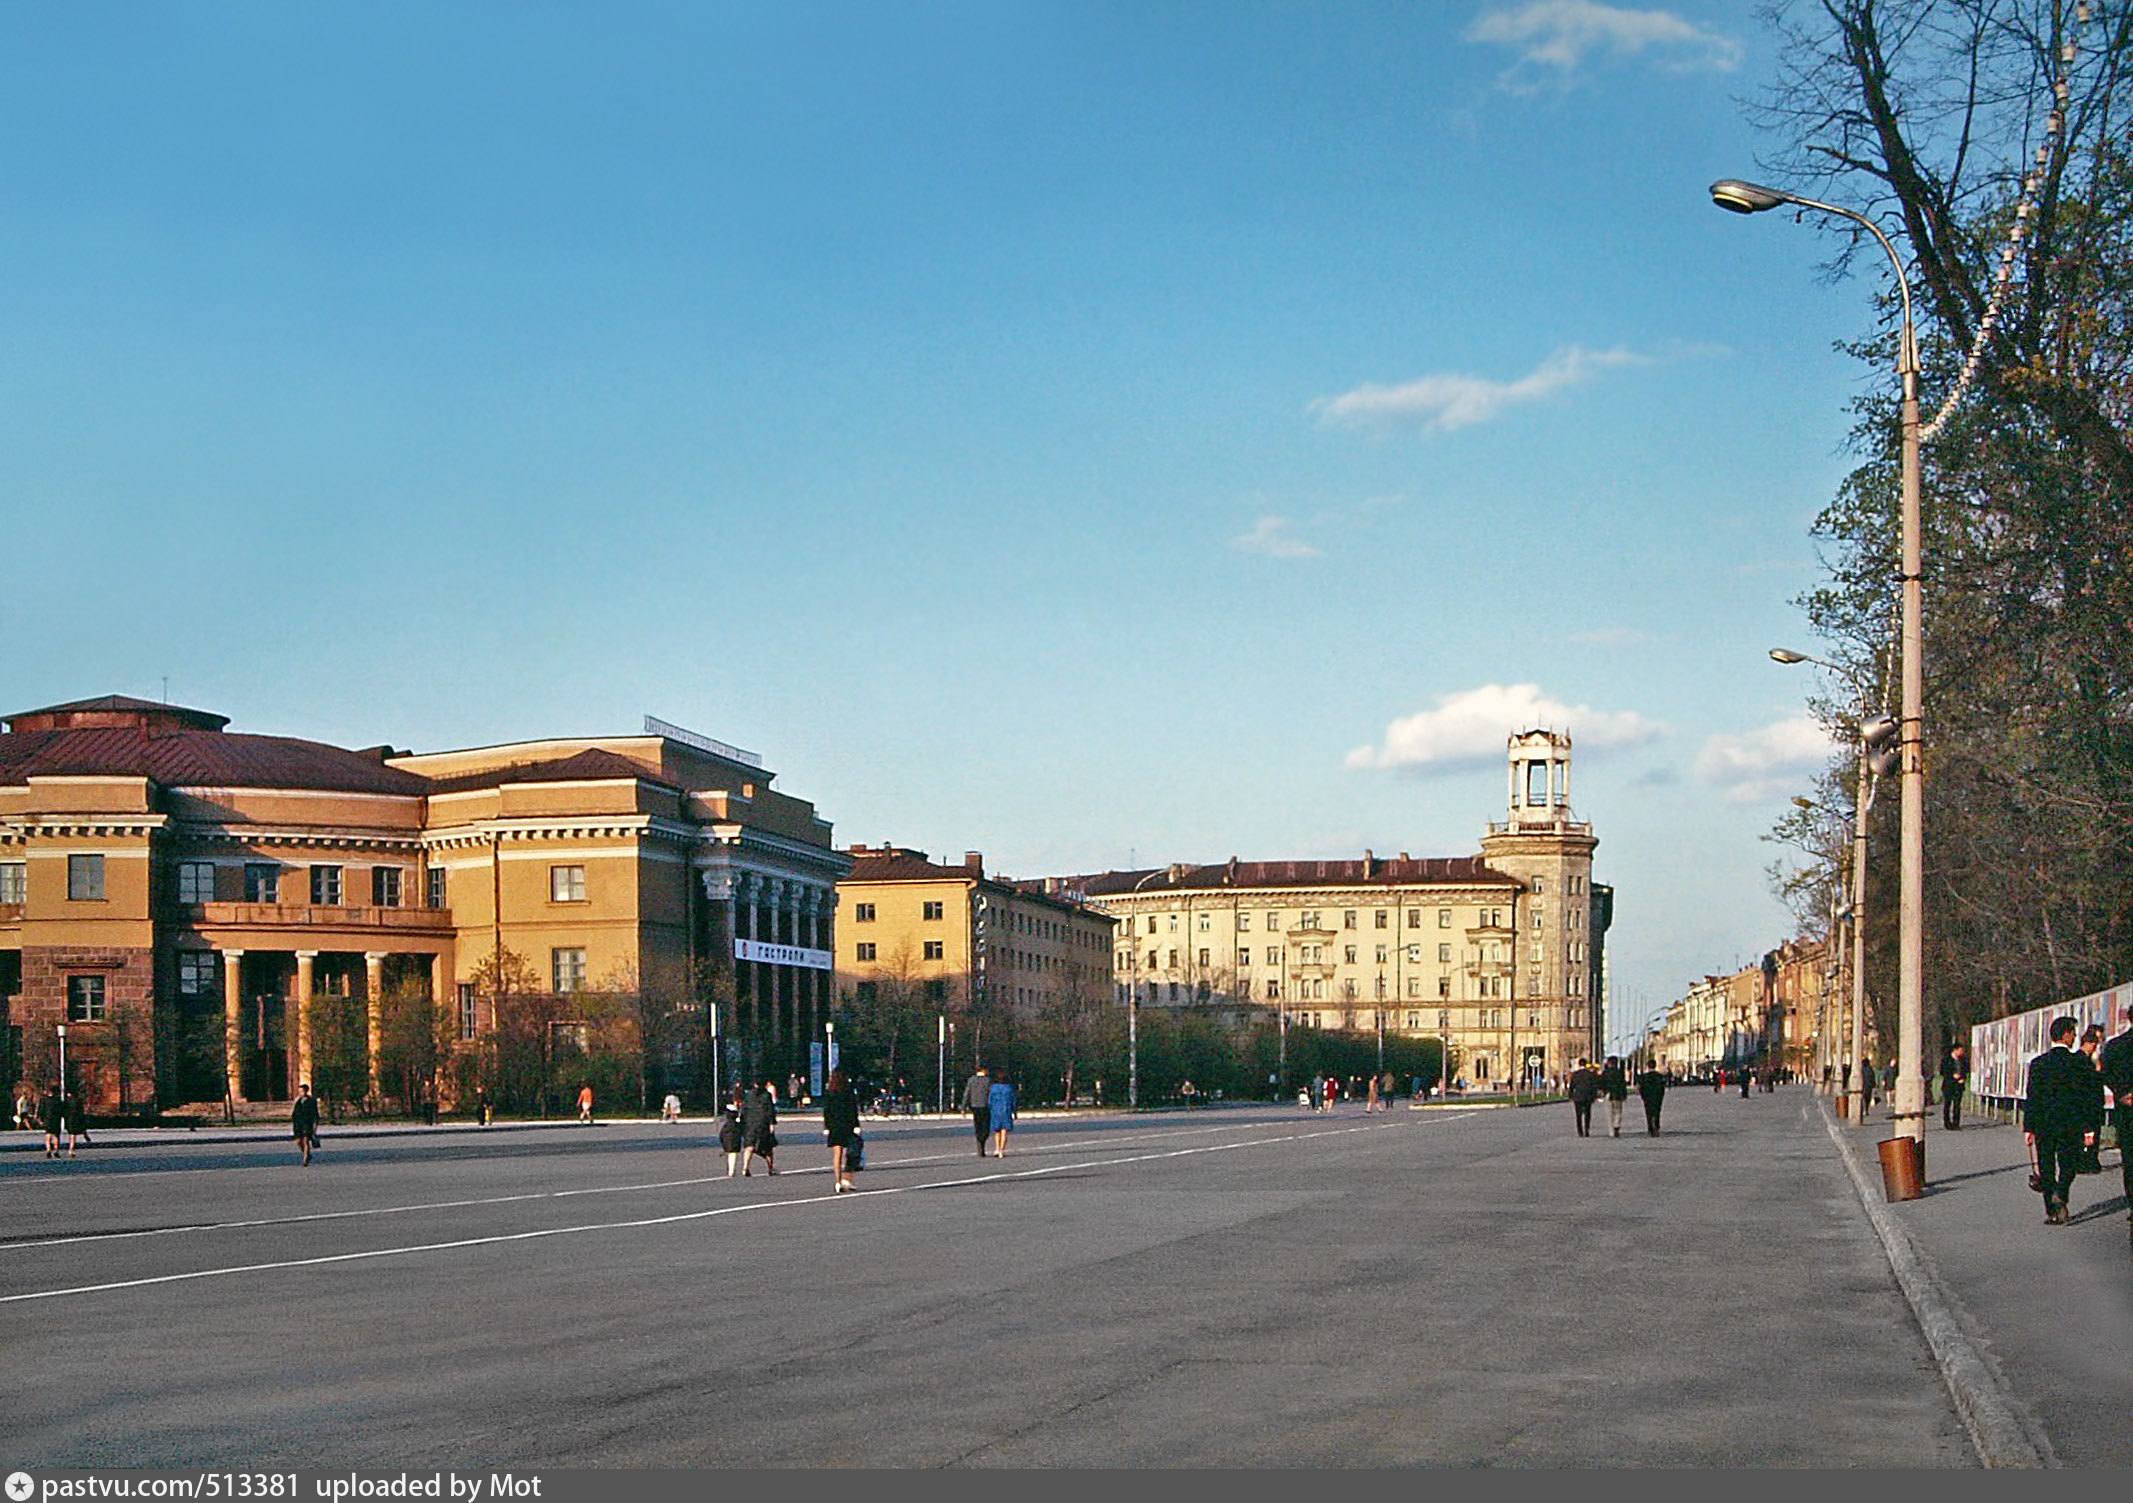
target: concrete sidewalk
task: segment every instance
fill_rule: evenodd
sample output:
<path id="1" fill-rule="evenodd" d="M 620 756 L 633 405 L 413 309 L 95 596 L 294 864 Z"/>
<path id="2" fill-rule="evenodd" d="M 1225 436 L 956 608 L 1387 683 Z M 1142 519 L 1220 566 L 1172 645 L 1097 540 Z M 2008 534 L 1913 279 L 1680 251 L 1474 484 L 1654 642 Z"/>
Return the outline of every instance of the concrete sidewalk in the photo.
<path id="1" fill-rule="evenodd" d="M 2019 1457 L 2023 1438 L 2034 1447 L 2035 1460 L 2006 1463 L 2098 1467 L 2133 1466 L 2133 1251 L 2116 1150 L 2104 1151 L 2105 1173 L 2080 1177 L 2073 1191 L 2071 1225 L 2046 1226 L 2041 1196 L 2028 1188 L 2029 1154 L 2020 1129 L 1982 1120 L 1948 1132 L 1934 1109 L 1927 1122 L 1926 1195 L 1917 1201 L 1885 1204 L 1876 1144 L 1892 1134 L 1886 1116 L 1878 1111 L 1858 1129 L 1837 1123 L 1825 1100 L 1817 1102 L 1833 1137 L 1849 1150 L 1867 1186 L 1868 1215 L 1894 1224 L 1900 1234 L 1892 1255 L 1902 1278 L 1902 1244 L 1916 1252 L 1920 1289 L 1906 1286 L 1930 1342 L 1940 1321 L 1956 1361 L 1950 1385 L 1964 1408 L 1963 1385 L 1976 1385 L 1988 1413 L 1998 1403 L 2020 1433 L 2008 1435 L 2010 1457 Z M 1944 1373 L 1951 1370 L 1950 1354 L 1941 1351 Z"/>

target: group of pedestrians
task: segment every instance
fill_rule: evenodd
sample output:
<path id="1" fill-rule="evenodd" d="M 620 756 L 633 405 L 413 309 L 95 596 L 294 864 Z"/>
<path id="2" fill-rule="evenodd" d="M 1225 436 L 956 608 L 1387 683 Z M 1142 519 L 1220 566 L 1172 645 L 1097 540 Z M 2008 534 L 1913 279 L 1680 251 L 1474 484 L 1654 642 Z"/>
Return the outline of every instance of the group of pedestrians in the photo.
<path id="1" fill-rule="evenodd" d="M 1005 1157 L 1009 1137 L 1014 1129 L 1018 1102 L 1017 1089 L 1004 1071 L 992 1071 L 980 1063 L 966 1082 L 962 1103 L 971 1115 L 978 1156 L 986 1157 L 989 1142 L 993 1157 Z"/>
<path id="2" fill-rule="evenodd" d="M 2133 1006 L 2125 1013 L 2128 1028 L 2106 1042 L 2098 1025 L 2082 1031 L 2075 1017 L 2057 1017 L 2048 1028 L 2049 1048 L 2031 1061 L 2026 1075 L 2023 1117 L 2026 1140 L 2033 1153 L 2032 1187 L 2043 1197 L 2046 1223 L 2067 1225 L 2072 1184 L 2078 1173 L 2100 1169 L 2098 1152 L 2106 1116 L 2115 1117 L 2129 1222 L 2133 1222 L 2133 1168 L 2125 1151 L 2133 1126 Z"/>
<path id="3" fill-rule="evenodd" d="M 44 1137 L 44 1156 L 48 1159 L 75 1156 L 77 1144 L 91 1144 L 84 1120 L 82 1100 L 55 1081 L 41 1099 L 33 1099 L 26 1090 L 17 1095 L 14 1105 L 15 1125 L 26 1130 L 42 1130 Z"/>
<path id="4" fill-rule="evenodd" d="M 1607 1056 L 1601 1068 L 1595 1070 L 1588 1058 L 1580 1058 L 1566 1083 L 1566 1091 L 1573 1108 L 1577 1136 L 1590 1137 L 1593 1105 L 1598 1101 L 1606 1100 L 1610 1135 L 1620 1137 L 1625 1107 L 1632 1083 L 1626 1064 L 1617 1056 Z M 1648 1136 L 1658 1136 L 1668 1077 L 1654 1066 L 1635 1075 L 1634 1085 L 1644 1109 Z"/>

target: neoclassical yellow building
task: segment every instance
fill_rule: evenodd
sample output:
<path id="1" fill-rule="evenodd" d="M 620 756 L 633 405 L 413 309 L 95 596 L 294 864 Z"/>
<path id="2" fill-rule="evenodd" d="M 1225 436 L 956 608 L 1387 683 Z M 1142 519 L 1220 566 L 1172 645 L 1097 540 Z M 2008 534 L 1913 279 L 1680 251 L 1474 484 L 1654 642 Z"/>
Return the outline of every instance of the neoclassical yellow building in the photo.
<path id="1" fill-rule="evenodd" d="M 778 791 L 754 755 L 655 721 L 641 735 L 546 740 L 423 755 L 226 731 L 226 716 L 115 696 L 16 713 L 0 736 L 0 1000 L 6 1007 L 5 1074 L 37 1086 L 56 1072 L 62 1047 L 71 1084 L 98 1110 L 206 1100 L 280 1101 L 313 1072 L 321 1000 L 360 998 L 370 1094 L 379 1093 L 381 1001 L 396 989 L 452 1002 L 459 1040 L 473 1046 L 497 1028 L 496 998 L 515 985 L 557 1000 L 547 1025 L 570 1037 L 573 995 L 625 992 L 711 1025 L 713 1002 L 735 1068 L 790 1069 L 829 1007 L 836 881 L 850 865 L 809 803 Z M 691 1050 L 650 1064 L 680 1074 L 703 1051 Z"/>
<path id="2" fill-rule="evenodd" d="M 1593 881 L 1594 829 L 1573 817 L 1569 803 L 1570 737 L 1534 730 L 1510 738 L 1508 818 L 1489 824 L 1477 856 L 1308 861 L 1229 862 L 1065 878 L 1068 887 L 1118 921 L 1113 974 L 1120 995 L 1154 1006 L 1217 1005 L 1233 1012 L 1278 1013 L 1314 1027 L 1375 1029 L 1446 1040 L 1458 1069 L 1473 1083 L 1562 1078 L 1581 1056 L 1598 1055 L 1604 1033 L 1604 940 L 1612 915 L 1612 890 Z"/>

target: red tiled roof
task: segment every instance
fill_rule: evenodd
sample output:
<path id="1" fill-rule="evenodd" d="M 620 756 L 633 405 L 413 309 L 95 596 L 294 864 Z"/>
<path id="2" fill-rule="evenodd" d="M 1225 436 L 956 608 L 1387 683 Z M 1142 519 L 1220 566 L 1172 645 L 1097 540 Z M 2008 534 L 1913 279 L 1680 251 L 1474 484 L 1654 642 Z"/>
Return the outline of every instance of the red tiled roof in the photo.
<path id="1" fill-rule="evenodd" d="M 1060 879 L 1061 886 L 1095 898 L 1124 895 L 1136 892 L 1291 887 L 1321 885 L 1386 887 L 1421 884 L 1457 884 L 1520 887 L 1521 882 L 1489 866 L 1480 855 L 1438 858 L 1371 858 L 1366 876 L 1364 860 L 1235 862 L 1102 873 Z"/>
<path id="2" fill-rule="evenodd" d="M 377 757 L 305 740 L 194 729 L 149 730 L 136 726 L 107 726 L 77 729 L 25 731 L 0 735 L 0 784 L 20 785 L 33 776 L 87 775 L 144 776 L 164 786 L 299 789 L 420 796 L 429 790 L 428 779 L 384 765 Z"/>
<path id="3" fill-rule="evenodd" d="M 881 882 L 935 880 L 969 880 L 981 876 L 962 865 L 946 865 L 933 862 L 920 853 L 901 850 L 879 853 L 855 849 L 848 852 L 853 862 L 852 870 L 843 880 L 853 882 Z"/>
<path id="4" fill-rule="evenodd" d="M 590 748 L 566 758 L 524 763 L 429 780 L 429 792 L 440 794 L 494 787 L 509 783 L 542 783 L 633 779 L 665 787 L 672 787 L 640 763 L 601 748 Z"/>

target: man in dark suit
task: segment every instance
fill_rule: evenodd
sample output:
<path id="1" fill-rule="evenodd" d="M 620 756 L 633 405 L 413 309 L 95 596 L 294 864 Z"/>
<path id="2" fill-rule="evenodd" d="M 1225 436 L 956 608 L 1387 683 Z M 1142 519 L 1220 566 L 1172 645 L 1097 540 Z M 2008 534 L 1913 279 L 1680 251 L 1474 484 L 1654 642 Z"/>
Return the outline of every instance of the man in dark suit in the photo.
<path id="1" fill-rule="evenodd" d="M 1666 1074 L 1654 1064 L 1636 1076 L 1636 1087 L 1643 1104 L 1647 1125 L 1648 1135 L 1658 1136 L 1663 1102 L 1668 1083 Z"/>
<path id="2" fill-rule="evenodd" d="M 2096 1067 L 2073 1047 L 2078 1025 L 2073 1017 L 2063 1017 L 2054 1020 L 2047 1031 L 2052 1047 L 2029 1062 L 2024 1110 L 2025 1136 L 2035 1148 L 2040 1192 L 2044 1198 L 2047 1223 L 2061 1225 L 2068 1221 L 2068 1200 L 2083 1148 L 2093 1142 L 2100 1127 L 2102 1097 Z"/>
<path id="3" fill-rule="evenodd" d="M 2128 1219 L 2133 1222 L 2133 1156 L 2129 1156 L 2128 1149 L 2133 1146 L 2133 1007 L 2128 1007 L 2125 1015 L 2129 1025 L 2127 1029 L 2105 1043 L 2099 1057 L 2099 1071 L 2114 1107 L 2113 1117 L 2121 1159 L 2121 1175 L 2128 1203 Z"/>
<path id="4" fill-rule="evenodd" d="M 1600 1092 L 1600 1076 L 1591 1068 L 1589 1060 L 1581 1058 L 1567 1083 L 1567 1093 L 1574 1109 L 1577 1136 L 1589 1136 L 1593 1104 Z"/>
<path id="5" fill-rule="evenodd" d="M 1960 1130 L 1963 1098 L 1967 1088 L 1969 1069 L 1966 1046 L 1957 1041 L 1949 1046 L 1940 1066 L 1940 1072 L 1944 1127 L 1948 1130 Z"/>

